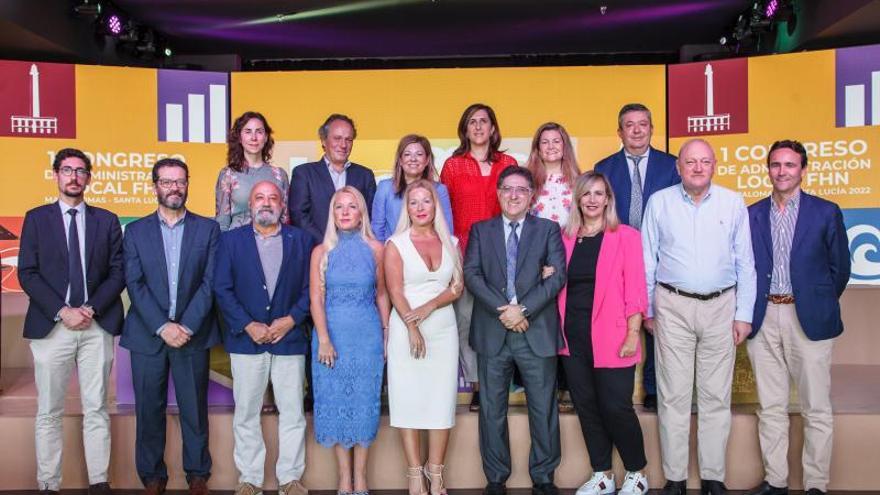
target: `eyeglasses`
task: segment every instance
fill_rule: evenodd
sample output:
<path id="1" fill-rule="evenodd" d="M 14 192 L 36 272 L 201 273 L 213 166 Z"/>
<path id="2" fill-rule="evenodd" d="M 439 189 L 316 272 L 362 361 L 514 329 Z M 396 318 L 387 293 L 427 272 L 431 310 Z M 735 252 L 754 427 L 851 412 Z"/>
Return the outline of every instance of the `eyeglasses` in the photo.
<path id="1" fill-rule="evenodd" d="M 89 171 L 85 168 L 75 168 L 68 166 L 63 166 L 59 168 L 59 173 L 63 176 L 68 177 L 75 174 L 77 178 L 86 178 L 91 175 Z"/>
<path id="2" fill-rule="evenodd" d="M 188 184 L 188 180 L 184 179 L 175 180 L 167 179 L 158 179 L 156 183 L 160 187 L 164 189 L 170 189 L 173 185 L 180 189 L 186 188 Z"/>
<path id="3" fill-rule="evenodd" d="M 532 189 L 530 188 L 518 186 L 501 186 L 499 189 L 503 195 L 509 196 L 515 193 L 518 195 L 526 195 L 531 193 Z"/>

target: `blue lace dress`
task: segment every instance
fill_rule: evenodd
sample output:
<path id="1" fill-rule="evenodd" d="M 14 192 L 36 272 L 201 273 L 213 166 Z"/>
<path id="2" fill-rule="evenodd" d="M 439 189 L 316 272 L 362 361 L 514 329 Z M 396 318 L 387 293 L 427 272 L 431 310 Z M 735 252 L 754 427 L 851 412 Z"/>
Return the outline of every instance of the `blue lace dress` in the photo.
<path id="1" fill-rule="evenodd" d="M 376 303 L 376 268 L 372 250 L 359 234 L 340 232 L 339 243 L 329 254 L 325 277 L 325 308 L 329 335 L 338 356 L 332 369 L 318 362 L 318 339 L 316 335 L 312 339 L 312 369 L 314 392 L 314 426 L 316 441 L 327 448 L 338 444 L 348 449 L 356 445 L 367 447 L 373 441 L 378 431 L 380 411 L 380 397 L 384 364 L 382 326 Z"/>

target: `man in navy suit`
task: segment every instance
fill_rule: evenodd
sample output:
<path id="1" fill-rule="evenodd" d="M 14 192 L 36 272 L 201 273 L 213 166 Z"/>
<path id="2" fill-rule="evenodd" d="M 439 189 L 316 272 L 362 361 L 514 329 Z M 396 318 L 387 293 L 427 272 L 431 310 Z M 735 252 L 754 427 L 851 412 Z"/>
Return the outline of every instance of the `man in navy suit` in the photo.
<path id="1" fill-rule="evenodd" d="M 37 480 L 42 494 L 57 494 L 61 483 L 62 419 L 68 382 L 73 368 L 77 367 L 83 415 L 83 439 L 90 495 L 111 493 L 107 480 L 111 440 L 106 395 L 114 352 L 114 337 L 122 331 L 123 308 L 120 296 L 125 284 L 123 271 L 122 234 L 118 217 L 109 211 L 86 205 L 82 196 L 91 178 L 91 160 L 80 150 L 69 148 L 58 151 L 53 160 L 53 177 L 59 189 L 59 201 L 32 209 L 25 215 L 20 244 L 18 271 L 20 284 L 30 300 L 24 324 L 24 337 L 31 340 L 38 404 L 35 426 Z"/>
<path id="2" fill-rule="evenodd" d="M 222 233 L 218 250 L 214 286 L 217 302 L 226 323 L 224 345 L 230 354 L 235 404 L 233 423 L 235 464 L 240 473 L 236 495 L 259 495 L 264 479 L 265 450 L 260 419 L 262 398 L 270 379 L 273 385 L 279 416 L 279 435 L 278 458 L 275 469 L 280 495 L 306 495 L 307 491 L 300 481 L 305 467 L 305 436 L 306 422 L 303 411 L 303 390 L 309 309 L 309 260 L 314 243 L 311 235 L 301 229 L 280 224 L 283 208 L 282 193 L 274 183 L 266 181 L 253 185 L 249 203 L 254 223 Z"/>
<path id="3" fill-rule="evenodd" d="M 803 192 L 800 186 L 808 165 L 807 153 L 803 145 L 795 140 L 776 141 L 770 148 L 768 159 L 769 176 L 773 186 L 772 195 L 749 207 L 751 232 L 757 275 L 757 296 L 748 351 L 754 370 L 759 400 L 759 437 L 765 469 L 765 481 L 750 493 L 756 495 L 786 495 L 788 491 L 789 379 L 793 379 L 798 391 L 804 420 L 803 485 L 808 495 L 824 495 L 829 480 L 833 427 L 830 372 L 833 339 L 843 332 L 839 300 L 848 282 L 851 270 L 847 236 L 840 208 L 836 204 Z"/>
<path id="4" fill-rule="evenodd" d="M 167 158 L 156 162 L 152 170 L 154 190 L 158 200 L 158 211 L 127 225 L 124 238 L 125 277 L 131 302 L 120 344 L 130 351 L 137 423 L 136 438 L 136 468 L 148 495 L 159 495 L 164 491 L 168 476 L 164 459 L 166 436 L 166 413 L 169 371 L 173 381 L 179 412 L 183 451 L 183 468 L 192 494 L 206 494 L 212 462 L 208 447 L 207 393 L 209 370 L 209 349 L 220 340 L 214 315 L 212 285 L 215 253 L 219 237 L 219 225 L 214 221 L 189 211 L 185 207 L 188 191 L 188 167 L 178 159 Z"/>
<path id="5" fill-rule="evenodd" d="M 598 162 L 595 166 L 595 171 L 604 174 L 611 184 L 616 200 L 617 213 L 622 222 L 635 228 L 640 229 L 645 207 L 649 198 L 653 193 L 672 185 L 680 183 L 681 179 L 676 168 L 676 157 L 653 148 L 650 144 L 653 128 L 651 113 L 647 106 L 637 103 L 623 105 L 618 116 L 618 134 L 624 146 L 621 150 Z M 645 339 L 645 360 L 643 368 L 643 387 L 646 394 L 642 403 L 646 409 L 656 409 L 657 403 L 653 337 L 650 330 L 646 330 Z"/>
<path id="6" fill-rule="evenodd" d="M 296 166 L 292 172 L 288 201 L 289 213 L 292 224 L 310 233 L 316 243 L 322 242 L 327 225 L 330 200 L 333 194 L 344 186 L 353 186 L 361 192 L 370 212 L 376 189 L 376 181 L 372 170 L 349 160 L 356 134 L 356 130 L 353 120 L 343 114 L 331 114 L 320 127 L 318 131 L 324 153 L 321 160 Z"/>

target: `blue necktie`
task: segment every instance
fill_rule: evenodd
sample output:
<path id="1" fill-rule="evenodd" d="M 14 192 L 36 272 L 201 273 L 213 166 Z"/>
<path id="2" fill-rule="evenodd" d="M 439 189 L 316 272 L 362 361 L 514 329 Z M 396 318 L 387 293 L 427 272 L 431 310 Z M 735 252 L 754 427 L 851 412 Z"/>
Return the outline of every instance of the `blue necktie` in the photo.
<path id="1" fill-rule="evenodd" d="M 508 299 L 510 302 L 516 297 L 515 282 L 518 242 L 518 236 L 517 234 L 518 222 L 511 222 L 510 224 L 511 232 L 507 239 L 506 250 L 507 287 L 506 287 Z"/>
<path id="2" fill-rule="evenodd" d="M 85 296 L 84 293 L 84 279 L 83 275 L 78 230 L 76 219 L 77 209 L 71 209 L 67 212 L 70 216 L 70 223 L 68 231 L 69 269 L 69 281 L 70 287 L 69 306 L 74 307 L 79 307 L 83 305 Z"/>
<path id="3" fill-rule="evenodd" d="M 631 196 L 629 216 L 629 225 L 639 230 L 642 220 L 642 205 L 643 205 L 641 177 L 639 166 L 640 161 L 645 157 L 642 156 L 629 156 L 633 163 L 634 167 L 632 178 Z"/>

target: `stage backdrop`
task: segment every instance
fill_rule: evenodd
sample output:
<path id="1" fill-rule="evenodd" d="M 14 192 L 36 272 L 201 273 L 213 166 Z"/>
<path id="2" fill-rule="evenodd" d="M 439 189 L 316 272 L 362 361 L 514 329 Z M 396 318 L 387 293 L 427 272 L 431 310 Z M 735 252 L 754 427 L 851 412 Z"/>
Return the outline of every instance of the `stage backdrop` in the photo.
<path id="1" fill-rule="evenodd" d="M 526 159 L 534 129 L 550 119 L 566 125 L 575 141 L 582 169 L 590 169 L 595 161 L 620 149 L 615 132 L 618 108 L 628 102 L 641 101 L 654 110 L 655 145 L 665 149 L 665 66 L 498 69 L 478 69 L 253 73 L 232 74 L 212 73 L 0 61 L 0 143 L 9 162 L 0 203 L 0 222 L 13 238 L 20 234 L 21 219 L 28 208 L 56 200 L 56 188 L 51 179 L 52 152 L 69 145 L 81 148 L 94 156 L 95 170 L 87 201 L 118 213 L 125 223 L 156 209 L 149 177 L 150 166 L 163 156 L 178 156 L 191 167 L 190 208 L 199 213 L 213 215 L 213 186 L 225 156 L 225 133 L 231 118 L 248 109 L 264 112 L 275 131 L 274 163 L 287 169 L 322 156 L 316 130 L 330 112 L 348 113 L 356 122 L 359 132 L 352 159 L 373 168 L 379 178 L 390 174 L 397 142 L 406 133 L 418 132 L 431 138 L 438 167 L 458 144 L 456 126 L 463 108 L 479 100 L 495 107 L 504 139 L 503 147 L 522 163 Z M 228 403 L 228 365 L 212 356 L 212 403 Z M 124 404 L 133 402 L 127 352 L 120 350 L 117 355 L 117 401 Z M 0 240 L 4 263 L 16 265 L 17 240 Z M 3 291 L 20 291 L 13 271 L 4 274 Z"/>
<path id="2" fill-rule="evenodd" d="M 880 126 L 880 45 L 815 52 L 675 65 L 668 68 L 669 147 L 675 154 L 688 138 L 702 137 L 714 146 L 718 162 L 714 181 L 742 193 L 749 205 L 769 195 L 771 189 L 766 166 L 767 151 L 774 140 L 796 139 L 804 143 L 808 153 L 809 169 L 803 183 L 803 190 L 835 202 L 842 208 L 852 255 L 852 273 L 850 284 L 880 286 Z M 754 379 L 744 345 L 738 349 L 733 391 L 735 402 L 756 402 Z"/>

